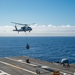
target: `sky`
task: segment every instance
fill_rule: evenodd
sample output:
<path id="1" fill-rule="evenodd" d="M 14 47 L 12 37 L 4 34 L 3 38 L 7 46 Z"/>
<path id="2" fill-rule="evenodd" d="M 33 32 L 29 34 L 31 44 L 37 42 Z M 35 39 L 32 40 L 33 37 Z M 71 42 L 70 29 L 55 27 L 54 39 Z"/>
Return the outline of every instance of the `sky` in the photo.
<path id="1" fill-rule="evenodd" d="M 32 23 L 36 23 L 36 25 L 31 27 L 33 28 L 33 31 L 30 33 L 29 34 L 30 36 L 34 35 L 32 36 L 75 36 L 75 0 L 0 0 L 0 36 L 7 36 L 24 35 L 24 33 L 17 34 L 17 32 L 13 32 L 14 26 L 11 22 L 27 23 L 29 24 Z"/>

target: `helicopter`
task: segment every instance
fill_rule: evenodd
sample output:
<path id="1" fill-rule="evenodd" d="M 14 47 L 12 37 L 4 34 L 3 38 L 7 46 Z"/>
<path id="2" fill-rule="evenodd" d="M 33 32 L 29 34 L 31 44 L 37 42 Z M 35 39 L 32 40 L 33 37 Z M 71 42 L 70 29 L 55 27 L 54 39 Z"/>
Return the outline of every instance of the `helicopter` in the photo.
<path id="1" fill-rule="evenodd" d="M 18 33 L 22 31 L 27 32 L 25 31 L 30 31 L 28 32 L 32 31 L 32 29 L 29 25 L 31 24 L 25 24 L 13 22 L 10 23 L 16 24 L 15 25 L 15 30 L 12 31 L 18 31 Z M 18 29 L 16 25 L 24 25 L 24 26 L 19 29 Z M 34 24 L 36 23 L 31 23 Z"/>
<path id="2" fill-rule="evenodd" d="M 28 26 L 36 23 L 29 24 L 25 24 L 13 22 L 10 23 L 16 24 L 15 25 L 15 30 L 12 31 L 18 31 L 18 33 L 22 31 L 27 32 L 25 31 L 30 31 L 28 32 L 32 31 L 32 28 Z M 16 25 L 25 25 L 19 29 L 18 29 Z M 30 49 L 30 47 L 28 43 L 26 46 L 26 49 Z"/>

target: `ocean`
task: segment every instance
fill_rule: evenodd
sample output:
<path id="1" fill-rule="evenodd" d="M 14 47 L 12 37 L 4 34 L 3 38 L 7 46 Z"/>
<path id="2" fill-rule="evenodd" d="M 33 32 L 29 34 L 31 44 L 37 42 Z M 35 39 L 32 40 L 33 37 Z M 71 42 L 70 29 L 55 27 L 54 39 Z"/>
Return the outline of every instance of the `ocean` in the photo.
<path id="1" fill-rule="evenodd" d="M 52 62 L 57 62 L 62 60 L 60 59 L 66 58 L 68 59 L 70 63 L 75 63 L 75 37 L 0 37 L 0 55 L 1 59 L 3 57 L 7 57 L 22 56 L 26 56 L 38 59 L 45 61 Z M 30 48 L 31 49 L 26 49 L 26 44 L 29 44 Z"/>

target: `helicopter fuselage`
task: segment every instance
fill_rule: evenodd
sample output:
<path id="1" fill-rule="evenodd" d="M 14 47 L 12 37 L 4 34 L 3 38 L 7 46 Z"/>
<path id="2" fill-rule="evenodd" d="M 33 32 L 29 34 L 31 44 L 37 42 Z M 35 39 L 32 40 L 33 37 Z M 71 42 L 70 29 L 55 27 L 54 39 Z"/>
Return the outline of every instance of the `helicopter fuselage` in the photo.
<path id="1" fill-rule="evenodd" d="M 32 31 L 32 28 L 30 27 L 21 27 L 21 29 L 17 29 L 16 25 L 15 28 L 16 29 L 12 31 L 16 31 L 20 32 L 21 31 L 25 31 L 23 32 L 30 31 L 28 32 Z"/>

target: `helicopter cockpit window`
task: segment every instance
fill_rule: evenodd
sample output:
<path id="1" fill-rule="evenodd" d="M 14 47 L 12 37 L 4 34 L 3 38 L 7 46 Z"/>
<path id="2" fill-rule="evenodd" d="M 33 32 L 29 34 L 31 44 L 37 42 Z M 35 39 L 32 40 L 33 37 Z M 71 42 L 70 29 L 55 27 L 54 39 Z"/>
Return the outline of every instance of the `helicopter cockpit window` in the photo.
<path id="1" fill-rule="evenodd" d="M 28 29 L 31 29 L 29 26 Z"/>

